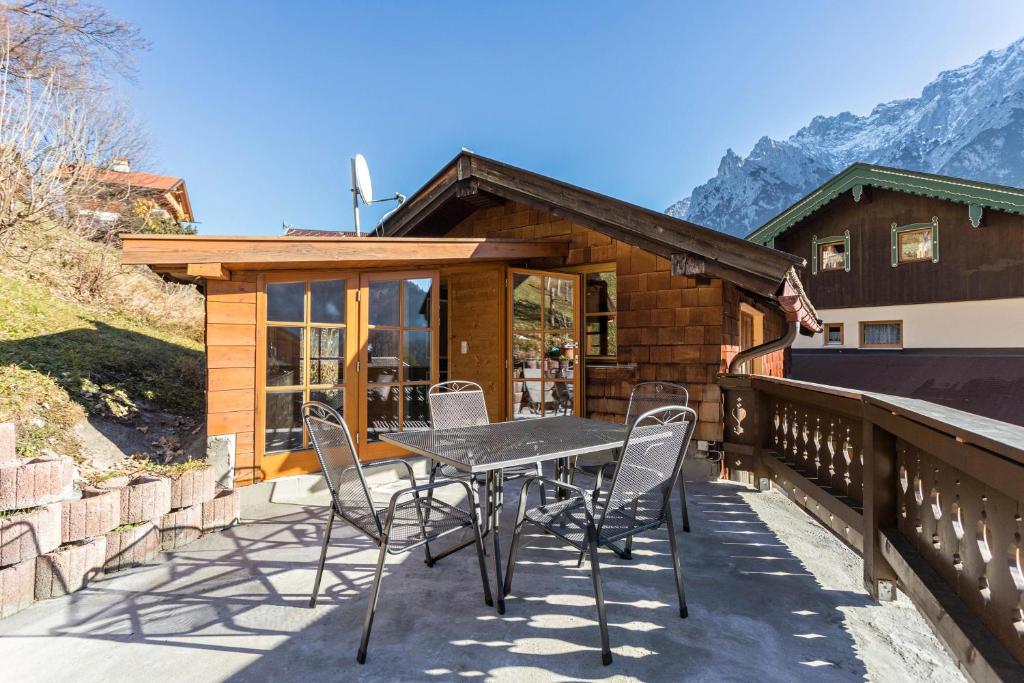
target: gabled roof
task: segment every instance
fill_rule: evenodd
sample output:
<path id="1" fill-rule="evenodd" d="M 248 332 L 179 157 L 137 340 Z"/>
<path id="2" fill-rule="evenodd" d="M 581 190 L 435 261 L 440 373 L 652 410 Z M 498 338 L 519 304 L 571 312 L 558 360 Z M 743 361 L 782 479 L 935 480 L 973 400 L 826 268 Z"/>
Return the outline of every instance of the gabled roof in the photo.
<path id="1" fill-rule="evenodd" d="M 159 194 L 161 204 L 179 221 L 192 222 L 194 217 L 186 185 L 182 178 L 148 173 L 129 171 L 117 171 L 94 167 L 87 167 L 82 169 L 83 176 L 93 182 L 104 185 L 151 191 Z"/>
<path id="2" fill-rule="evenodd" d="M 95 169 L 91 179 L 101 183 L 123 185 L 158 190 L 171 191 L 184 182 L 182 178 L 141 172 L 124 172 L 105 169 Z"/>
<path id="3" fill-rule="evenodd" d="M 985 208 L 1024 215 L 1024 190 L 1007 186 L 862 163 L 854 163 L 750 234 L 746 239 L 764 245 L 771 245 L 777 236 L 847 191 L 851 191 L 858 202 L 864 187 L 873 187 L 946 200 L 967 205 L 969 217 L 973 225 L 977 225 Z"/>
<path id="4" fill-rule="evenodd" d="M 434 236 L 443 234 L 478 208 L 506 201 L 513 201 L 547 212 L 673 261 L 673 270 L 688 275 L 704 274 L 725 279 L 764 297 L 777 299 L 794 276 L 791 268 L 806 264 L 801 258 L 738 238 L 470 152 L 463 150 L 383 222 L 383 233 L 389 236 Z M 818 331 L 810 302 L 801 294 L 806 318 L 805 327 Z"/>

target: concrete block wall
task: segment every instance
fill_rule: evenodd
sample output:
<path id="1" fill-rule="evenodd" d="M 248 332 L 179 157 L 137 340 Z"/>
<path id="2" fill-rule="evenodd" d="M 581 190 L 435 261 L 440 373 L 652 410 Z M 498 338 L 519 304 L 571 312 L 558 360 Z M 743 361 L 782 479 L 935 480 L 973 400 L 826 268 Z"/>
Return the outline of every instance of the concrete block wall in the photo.
<path id="1" fill-rule="evenodd" d="M 151 561 L 160 550 L 172 550 L 195 540 L 203 533 L 221 530 L 239 519 L 239 495 L 235 489 L 217 489 L 213 467 L 200 467 L 171 478 L 147 473 L 107 480 L 98 486 L 74 490 L 75 468 L 70 458 L 54 455 L 28 459 L 16 457 L 14 425 L 0 424 L 0 482 L 5 483 L 0 493 L 0 617 L 8 616 L 39 600 L 55 597 L 80 589 L 103 571 L 114 571 Z"/>

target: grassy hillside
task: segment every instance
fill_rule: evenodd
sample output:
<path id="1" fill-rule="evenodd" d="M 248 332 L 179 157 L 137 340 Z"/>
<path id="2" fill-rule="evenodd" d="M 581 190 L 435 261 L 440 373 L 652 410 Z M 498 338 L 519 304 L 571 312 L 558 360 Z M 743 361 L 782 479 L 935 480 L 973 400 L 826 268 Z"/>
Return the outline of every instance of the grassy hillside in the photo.
<path id="1" fill-rule="evenodd" d="M 145 412 L 159 411 L 189 417 L 201 415 L 204 376 L 201 338 L 202 298 L 191 288 L 169 285 L 144 270 L 121 267 L 115 247 L 91 243 L 65 232 L 53 232 L 30 244 L 21 244 L 12 256 L 0 259 L 0 421 L 13 421 L 18 425 L 20 453 L 28 457 L 46 448 L 81 457 L 83 447 L 69 429 L 86 416 L 142 427 L 138 417 Z"/>

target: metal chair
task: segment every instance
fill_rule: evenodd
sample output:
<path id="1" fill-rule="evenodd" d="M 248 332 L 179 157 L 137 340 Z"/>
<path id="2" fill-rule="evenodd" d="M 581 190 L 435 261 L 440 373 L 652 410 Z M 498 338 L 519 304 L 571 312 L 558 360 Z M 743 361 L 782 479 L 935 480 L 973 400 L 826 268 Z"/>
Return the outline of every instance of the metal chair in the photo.
<path id="1" fill-rule="evenodd" d="M 523 527 L 528 523 L 563 540 L 578 549 L 589 553 L 602 642 L 602 661 L 606 666 L 612 662 L 597 548 L 606 547 L 621 556 L 629 554 L 633 536 L 667 525 L 681 618 L 686 618 L 687 610 L 670 499 L 675 480 L 679 477 L 687 448 L 697 421 L 695 410 L 682 406 L 667 406 L 648 411 L 639 416 L 629 428 L 626 440 L 614 470 L 609 493 L 596 501 L 591 492 L 570 484 L 540 477 L 529 477 L 523 485 L 503 590 L 509 595 Z M 528 488 L 538 482 L 575 494 L 569 498 L 530 509 L 526 507 Z"/>
<path id="2" fill-rule="evenodd" d="M 682 385 L 664 382 L 643 382 L 635 385 L 631 391 L 624 424 L 628 427 L 642 414 L 656 408 L 672 405 L 688 406 L 688 391 Z M 618 457 L 617 452 L 611 461 L 595 463 L 574 462 L 570 474 L 570 483 L 576 473 L 582 473 L 595 479 L 594 492 L 595 496 L 599 495 L 604 479 L 614 471 L 616 461 Z M 684 477 L 679 476 L 679 488 L 683 513 L 683 531 L 690 532 Z"/>
<path id="3" fill-rule="evenodd" d="M 428 391 L 428 399 L 432 429 L 449 429 L 485 425 L 490 424 L 484 394 L 481 385 L 472 381 L 452 380 L 432 385 Z M 473 482 L 477 485 L 483 485 L 483 480 L 450 466 L 435 461 L 430 468 L 429 481 L 433 483 L 438 473 L 447 478 Z M 504 474 L 505 479 L 542 474 L 541 464 L 507 468 Z M 480 514 L 486 526 L 489 516 L 484 508 L 485 502 L 480 500 Z M 545 499 L 545 492 L 541 489 L 542 503 Z"/>
<path id="4" fill-rule="evenodd" d="M 433 564 L 429 543 L 456 531 L 473 527 L 486 605 L 493 604 L 486 571 L 481 532 L 475 513 L 472 488 L 465 481 L 451 480 L 417 486 L 411 465 L 402 458 L 361 464 L 357 456 L 349 430 L 341 416 L 330 406 L 316 402 L 309 402 L 302 405 L 302 415 L 332 500 L 315 581 L 309 605 L 315 608 L 335 517 L 339 517 L 359 532 L 371 539 L 380 549 L 357 658 L 360 665 L 364 662 L 387 554 L 396 555 L 423 546 L 428 566 Z M 397 464 L 405 467 L 410 485 L 393 494 L 386 510 L 376 508 L 363 474 L 363 469 Z M 465 487 L 470 504 L 469 512 L 435 498 L 421 498 L 420 493 L 451 485 L 459 485 Z"/>

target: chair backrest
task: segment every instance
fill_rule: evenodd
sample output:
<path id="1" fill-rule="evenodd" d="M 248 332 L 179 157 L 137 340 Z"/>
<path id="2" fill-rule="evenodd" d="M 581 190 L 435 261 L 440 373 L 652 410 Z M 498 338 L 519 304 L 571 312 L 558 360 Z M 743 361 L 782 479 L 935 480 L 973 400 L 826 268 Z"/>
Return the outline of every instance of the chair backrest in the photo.
<path id="1" fill-rule="evenodd" d="M 633 424 L 639 416 L 654 409 L 674 405 L 688 407 L 688 393 L 685 387 L 678 384 L 663 382 L 643 382 L 635 385 L 631 392 L 625 422 L 627 427 Z"/>
<path id="2" fill-rule="evenodd" d="M 626 439 L 616 466 L 607 500 L 599 520 L 599 530 L 610 512 L 622 511 L 632 515 L 635 502 L 635 527 L 659 525 L 664 518 L 665 508 L 681 469 L 686 452 L 697 422 L 697 415 L 694 410 L 682 405 L 672 405 L 653 409 L 641 414 L 629 427 Z"/>
<path id="3" fill-rule="evenodd" d="M 365 480 L 349 429 L 339 413 L 328 405 L 317 402 L 308 402 L 302 405 L 301 411 L 313 448 L 321 467 L 323 476 L 332 497 L 337 513 L 351 522 L 358 528 L 366 529 L 368 524 L 377 530 L 378 539 L 382 532 L 370 492 Z"/>
<path id="4" fill-rule="evenodd" d="M 452 380 L 433 385 L 428 392 L 428 398 L 432 429 L 447 429 L 490 424 L 484 394 L 481 386 L 475 382 Z"/>

